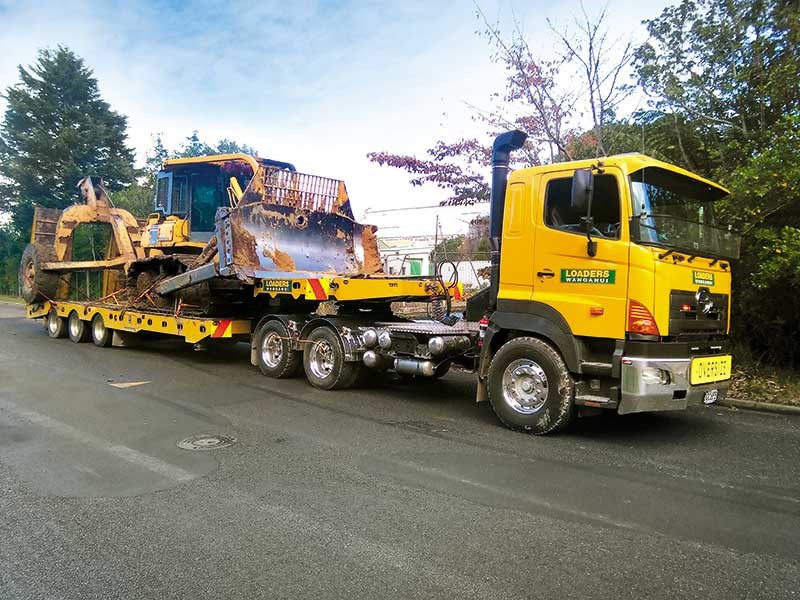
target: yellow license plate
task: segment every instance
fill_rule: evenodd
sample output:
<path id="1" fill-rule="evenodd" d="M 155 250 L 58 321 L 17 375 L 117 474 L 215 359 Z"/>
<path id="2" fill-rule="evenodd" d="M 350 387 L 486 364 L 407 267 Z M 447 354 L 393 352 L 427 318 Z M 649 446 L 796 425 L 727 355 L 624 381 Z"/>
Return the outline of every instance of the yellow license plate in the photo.
<path id="1" fill-rule="evenodd" d="M 726 380 L 730 379 L 731 373 L 732 359 L 731 355 L 695 358 L 691 361 L 690 378 L 690 384 L 695 385 L 702 384 Z"/>

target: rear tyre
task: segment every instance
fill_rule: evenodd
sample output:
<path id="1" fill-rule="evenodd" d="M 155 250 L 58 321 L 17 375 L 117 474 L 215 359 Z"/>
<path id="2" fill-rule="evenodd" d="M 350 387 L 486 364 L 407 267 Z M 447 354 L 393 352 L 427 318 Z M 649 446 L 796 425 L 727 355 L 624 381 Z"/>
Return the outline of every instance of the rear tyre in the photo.
<path id="1" fill-rule="evenodd" d="M 336 332 L 325 326 L 319 326 L 309 334 L 304 346 L 303 357 L 303 364 L 305 373 L 308 380 L 314 387 L 330 390 L 335 389 L 344 389 L 352 386 L 358 378 L 361 371 L 361 363 L 345 361 L 344 350 Z"/>
<path id="2" fill-rule="evenodd" d="M 539 435 L 556 432 L 566 427 L 575 417 L 574 394 L 574 382 L 560 354 L 546 342 L 534 337 L 518 337 L 502 345 L 493 358 L 488 372 L 488 389 L 490 402 L 499 420 L 509 428 Z"/>
<path id="3" fill-rule="evenodd" d="M 263 324 L 259 329 L 256 335 L 256 344 L 258 367 L 265 376 L 276 378 L 287 378 L 295 376 L 299 373 L 303 363 L 303 353 L 292 348 L 288 331 L 282 322 L 278 320 L 270 320 Z"/>
<path id="4" fill-rule="evenodd" d="M 70 314 L 68 320 L 68 335 L 71 341 L 78 343 L 87 342 L 91 334 L 90 332 L 90 328 L 87 323 L 80 319 L 80 317 L 77 312 L 73 310 Z"/>
<path id="5" fill-rule="evenodd" d="M 51 308 L 46 318 L 46 323 L 48 335 L 54 339 L 67 337 L 67 323 L 65 318 L 59 316 L 55 308 Z"/>
<path id="6" fill-rule="evenodd" d="M 55 297 L 57 293 L 59 280 L 58 274 L 54 272 L 43 271 L 41 267 L 42 263 L 56 261 L 56 256 L 53 248 L 37 243 L 32 243 L 27 245 L 22 254 L 19 273 L 19 284 L 22 297 L 29 303 L 51 299 Z"/>
<path id="7" fill-rule="evenodd" d="M 91 334 L 92 340 L 97 347 L 107 347 L 111 346 L 112 342 L 113 331 L 107 328 L 104 322 L 103 316 L 99 314 L 95 314 L 91 322 Z"/>

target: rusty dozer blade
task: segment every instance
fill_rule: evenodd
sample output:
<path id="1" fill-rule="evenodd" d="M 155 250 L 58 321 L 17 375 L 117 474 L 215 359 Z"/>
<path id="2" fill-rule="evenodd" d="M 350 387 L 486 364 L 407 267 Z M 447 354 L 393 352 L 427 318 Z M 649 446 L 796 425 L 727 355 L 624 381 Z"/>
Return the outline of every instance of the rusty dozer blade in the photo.
<path id="1" fill-rule="evenodd" d="M 233 274 L 244 280 L 290 274 L 299 277 L 306 273 L 358 276 L 382 273 L 374 226 L 359 224 L 353 219 L 343 182 L 304 174 L 280 172 L 280 178 L 273 172 L 254 178 L 237 207 L 219 209 L 217 216 L 217 237 L 220 273 Z"/>

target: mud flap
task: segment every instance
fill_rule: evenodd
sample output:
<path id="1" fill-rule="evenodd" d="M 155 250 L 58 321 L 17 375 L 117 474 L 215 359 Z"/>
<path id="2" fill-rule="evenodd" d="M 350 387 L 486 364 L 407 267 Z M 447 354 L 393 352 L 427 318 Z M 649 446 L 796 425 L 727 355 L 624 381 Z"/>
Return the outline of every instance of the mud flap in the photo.
<path id="1" fill-rule="evenodd" d="M 488 391 L 487 382 L 485 378 L 478 378 L 476 396 L 476 403 L 479 403 L 488 401 Z"/>

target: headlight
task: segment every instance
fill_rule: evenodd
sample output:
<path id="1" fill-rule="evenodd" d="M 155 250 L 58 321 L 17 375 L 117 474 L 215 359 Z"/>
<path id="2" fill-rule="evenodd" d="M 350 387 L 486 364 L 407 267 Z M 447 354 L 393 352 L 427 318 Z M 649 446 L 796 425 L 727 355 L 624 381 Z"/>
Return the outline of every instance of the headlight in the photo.
<path id="1" fill-rule="evenodd" d="M 641 378 L 644 383 L 650 385 L 668 385 L 671 381 L 671 376 L 669 371 L 652 367 L 645 367 L 641 369 Z"/>

